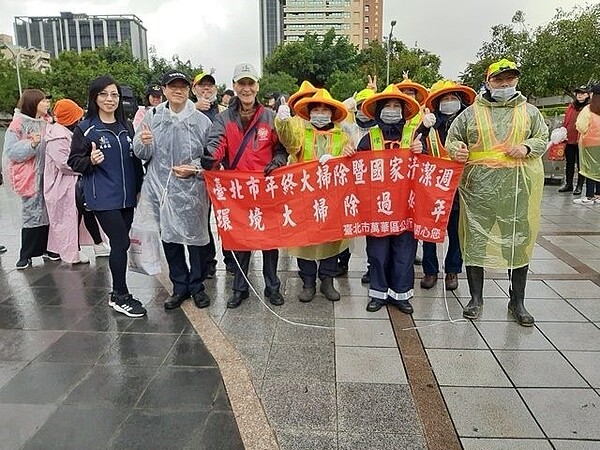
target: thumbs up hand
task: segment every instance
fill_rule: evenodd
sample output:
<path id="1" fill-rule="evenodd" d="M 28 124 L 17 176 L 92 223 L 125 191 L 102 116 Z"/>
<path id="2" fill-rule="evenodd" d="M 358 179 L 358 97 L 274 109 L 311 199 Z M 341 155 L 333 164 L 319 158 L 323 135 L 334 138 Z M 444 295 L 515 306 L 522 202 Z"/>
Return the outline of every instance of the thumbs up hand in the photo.
<path id="1" fill-rule="evenodd" d="M 421 140 L 422 136 L 421 132 L 420 134 L 418 134 L 413 142 L 410 147 L 411 152 L 414 153 L 419 154 L 423 152 L 423 145 Z"/>
<path id="2" fill-rule="evenodd" d="M 291 117 L 291 113 L 289 105 L 287 104 L 287 100 L 284 98 L 281 99 L 281 104 L 278 109 L 277 112 L 276 117 L 280 120 L 284 121 L 290 118 Z"/>
<path id="3" fill-rule="evenodd" d="M 153 136 L 149 126 L 145 123 L 144 122 L 141 124 L 142 130 L 140 134 L 140 140 L 143 145 L 151 145 L 153 142 Z"/>
<path id="4" fill-rule="evenodd" d="M 101 164 L 104 160 L 104 153 L 96 148 L 96 143 L 92 141 L 91 148 L 91 153 L 90 157 L 92 166 L 93 165 L 97 165 Z"/>
<path id="5" fill-rule="evenodd" d="M 434 124 L 435 126 L 436 119 L 435 115 L 428 109 L 430 108 L 425 108 L 422 120 L 423 125 L 428 128 L 431 128 Z"/>

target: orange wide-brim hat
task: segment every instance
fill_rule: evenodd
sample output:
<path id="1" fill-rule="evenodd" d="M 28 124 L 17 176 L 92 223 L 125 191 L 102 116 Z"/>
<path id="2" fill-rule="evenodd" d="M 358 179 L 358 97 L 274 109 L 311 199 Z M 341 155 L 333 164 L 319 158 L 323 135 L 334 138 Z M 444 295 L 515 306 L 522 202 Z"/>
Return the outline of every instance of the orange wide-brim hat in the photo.
<path id="1" fill-rule="evenodd" d="M 409 79 L 406 79 L 401 82 L 396 84 L 399 90 L 408 89 L 415 90 L 416 94 L 416 100 L 420 105 L 424 104 L 428 96 L 428 91 L 426 87 L 418 83 L 414 82 Z"/>
<path id="2" fill-rule="evenodd" d="M 432 85 L 429 95 L 424 105 L 432 111 L 437 110 L 439 106 L 439 99 L 446 94 L 450 93 L 459 95 L 463 104 L 467 105 L 471 105 L 474 101 L 477 95 L 476 91 L 467 86 L 456 83 L 450 80 L 440 80 Z"/>
<path id="3" fill-rule="evenodd" d="M 300 87 L 298 91 L 291 95 L 287 101 L 288 106 L 293 110 L 295 105 L 300 99 L 312 96 L 316 93 L 318 89 L 308 81 L 306 80 L 302 82 Z"/>
<path id="4" fill-rule="evenodd" d="M 345 119 L 348 113 L 347 109 L 343 103 L 337 100 L 333 99 L 326 89 L 317 89 L 316 93 L 312 96 L 303 98 L 297 101 L 293 108 L 296 114 L 307 121 L 310 120 L 310 114 L 309 110 L 310 105 L 314 105 L 323 104 L 332 108 L 332 122 L 339 122 Z"/>
<path id="5" fill-rule="evenodd" d="M 390 84 L 385 90 L 368 98 L 362 103 L 361 111 L 368 117 L 374 120 L 377 103 L 381 101 L 385 101 L 391 99 L 395 99 L 400 100 L 403 104 L 403 117 L 405 120 L 409 120 L 418 114 L 420 109 L 419 103 L 413 98 L 408 95 L 404 94 L 398 89 L 397 85 Z"/>

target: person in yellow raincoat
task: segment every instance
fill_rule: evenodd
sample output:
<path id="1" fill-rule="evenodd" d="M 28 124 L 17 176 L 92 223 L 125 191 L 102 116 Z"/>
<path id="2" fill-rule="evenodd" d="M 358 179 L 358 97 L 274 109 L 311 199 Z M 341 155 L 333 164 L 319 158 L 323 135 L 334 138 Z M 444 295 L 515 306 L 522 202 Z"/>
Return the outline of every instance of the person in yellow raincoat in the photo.
<path id="1" fill-rule="evenodd" d="M 346 118 L 347 111 L 343 103 L 333 99 L 325 89 L 318 89 L 314 95 L 293 102 L 296 116 L 291 117 L 289 106 L 284 103 L 279 107 L 275 122 L 275 126 L 280 141 L 288 151 L 291 163 L 318 160 L 325 164 L 328 158 L 352 154 L 354 150 L 349 137 L 338 124 Z M 335 301 L 340 300 L 340 293 L 334 288 L 333 279 L 337 271 L 337 255 L 349 246 L 347 240 L 342 240 L 328 243 L 289 249 L 289 254 L 298 258 L 299 275 L 303 282 L 303 289 L 299 296 L 300 302 L 310 302 L 316 294 L 316 282 L 317 274 L 321 282 L 320 291 L 328 300 Z M 289 99 L 293 101 L 297 98 L 292 95 Z"/>
<path id="2" fill-rule="evenodd" d="M 528 267 L 539 228 L 541 200 L 544 180 L 544 173 L 541 157 L 545 151 L 548 140 L 548 130 L 541 114 L 517 89 L 520 72 L 514 62 L 503 59 L 490 65 L 487 72 L 485 93 L 478 95 L 474 103 L 455 119 L 448 132 L 446 148 L 455 160 L 466 163 L 459 188 L 460 198 L 459 234 L 471 297 L 463 312 L 465 318 L 475 319 L 480 316 L 483 306 L 484 267 L 496 269 L 508 269 L 510 284 L 508 309 L 519 324 L 531 327 L 535 318 L 525 309 L 524 298 Z"/>
<path id="3" fill-rule="evenodd" d="M 591 97 L 590 104 L 583 108 L 576 121 L 576 127 L 579 134 L 579 152 L 580 174 L 586 177 L 586 194 L 585 198 L 578 199 L 573 203 L 588 204 L 600 203 L 600 165 L 600 84 L 596 84 L 591 89 Z"/>

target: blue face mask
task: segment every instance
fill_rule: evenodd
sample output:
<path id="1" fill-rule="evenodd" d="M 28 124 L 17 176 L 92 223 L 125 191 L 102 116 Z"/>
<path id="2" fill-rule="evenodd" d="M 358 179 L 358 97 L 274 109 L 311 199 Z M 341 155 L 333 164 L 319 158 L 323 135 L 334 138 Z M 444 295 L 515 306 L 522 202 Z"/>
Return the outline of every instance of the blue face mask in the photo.
<path id="1" fill-rule="evenodd" d="M 491 87 L 489 88 L 491 95 L 491 97 L 497 101 L 502 102 L 506 101 L 510 99 L 517 93 L 516 86 L 501 88 L 496 89 Z"/>

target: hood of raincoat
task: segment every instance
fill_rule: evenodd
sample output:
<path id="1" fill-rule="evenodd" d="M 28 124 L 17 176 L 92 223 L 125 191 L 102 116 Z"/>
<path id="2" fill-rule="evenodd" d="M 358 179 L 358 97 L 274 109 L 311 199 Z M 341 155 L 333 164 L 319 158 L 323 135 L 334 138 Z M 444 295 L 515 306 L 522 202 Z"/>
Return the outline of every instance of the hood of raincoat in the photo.
<path id="1" fill-rule="evenodd" d="M 57 123 L 53 124 L 49 124 L 46 128 L 45 138 L 47 142 L 48 142 L 60 139 L 66 139 L 71 140 L 73 133 L 69 129 L 62 125 Z"/>

